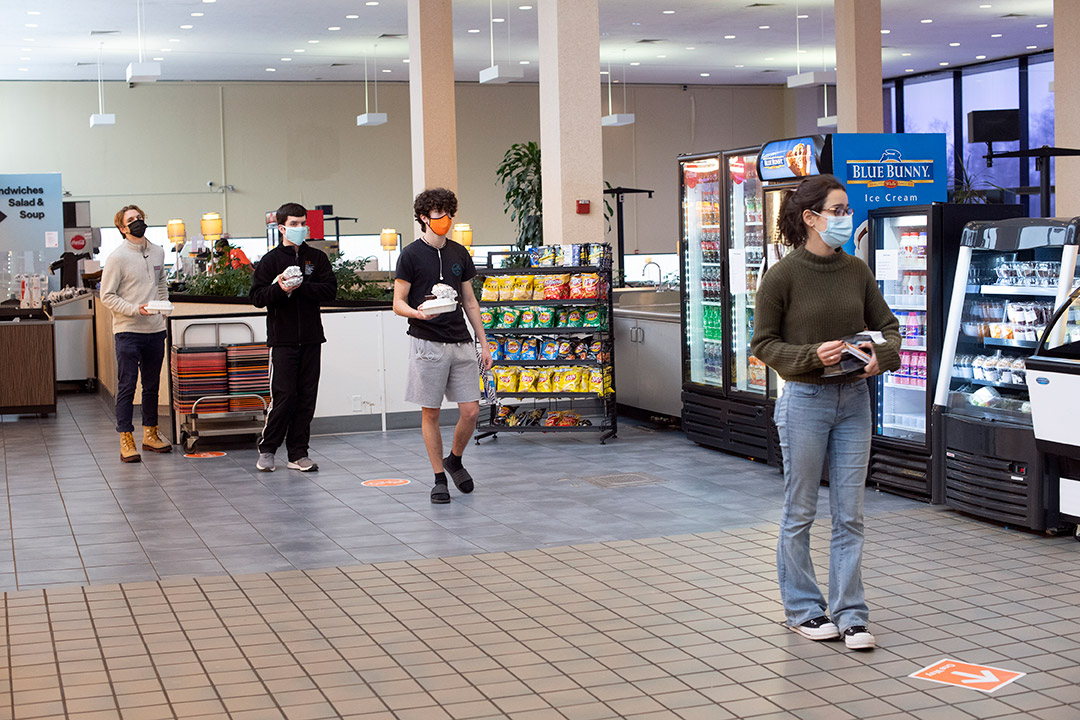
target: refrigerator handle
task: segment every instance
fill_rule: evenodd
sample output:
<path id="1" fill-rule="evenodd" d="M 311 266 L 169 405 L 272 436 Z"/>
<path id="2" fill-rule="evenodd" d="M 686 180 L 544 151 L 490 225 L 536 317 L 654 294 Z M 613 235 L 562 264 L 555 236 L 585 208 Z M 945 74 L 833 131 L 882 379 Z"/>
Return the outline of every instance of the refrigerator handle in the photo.
<path id="1" fill-rule="evenodd" d="M 943 407 L 947 405 L 948 394 L 952 379 L 952 371 L 960 328 L 968 278 L 972 256 L 972 247 L 962 245 L 959 249 L 951 301 L 947 321 L 938 373 L 934 404 Z"/>
<path id="2" fill-rule="evenodd" d="M 1080 246 L 1074 245 L 1067 245 L 1063 248 L 1060 269 L 1059 282 L 1054 302 L 1055 311 L 1063 305 L 1069 298 L 1073 289 L 1074 274 L 1077 261 L 1078 251 L 1080 251 Z M 1051 340 L 1056 344 L 1063 344 L 1065 331 L 1067 323 L 1059 323 L 1055 329 L 1055 337 Z"/>

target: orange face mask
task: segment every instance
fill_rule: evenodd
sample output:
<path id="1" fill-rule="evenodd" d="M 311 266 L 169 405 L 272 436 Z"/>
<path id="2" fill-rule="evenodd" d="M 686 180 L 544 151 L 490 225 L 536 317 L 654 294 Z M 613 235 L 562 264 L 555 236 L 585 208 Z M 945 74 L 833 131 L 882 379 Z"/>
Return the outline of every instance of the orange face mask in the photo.
<path id="1" fill-rule="evenodd" d="M 441 236 L 445 236 L 450 230 L 452 226 L 452 217 L 448 215 L 441 216 L 443 217 L 429 219 L 429 226 L 436 235 Z"/>

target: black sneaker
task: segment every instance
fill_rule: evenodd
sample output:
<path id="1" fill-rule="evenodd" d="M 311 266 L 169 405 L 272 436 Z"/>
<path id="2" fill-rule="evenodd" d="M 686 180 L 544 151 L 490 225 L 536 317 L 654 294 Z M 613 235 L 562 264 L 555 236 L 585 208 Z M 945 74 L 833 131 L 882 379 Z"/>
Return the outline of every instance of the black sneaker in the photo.
<path id="1" fill-rule="evenodd" d="M 820 616 L 797 626 L 787 626 L 793 631 L 809 639 L 817 641 L 832 640 L 840 637 L 840 633 L 838 627 L 826 616 Z"/>
<path id="2" fill-rule="evenodd" d="M 849 649 L 858 650 L 871 650 L 876 647 L 876 643 L 875 639 L 866 626 L 853 626 L 846 629 L 843 634 L 845 644 Z"/>

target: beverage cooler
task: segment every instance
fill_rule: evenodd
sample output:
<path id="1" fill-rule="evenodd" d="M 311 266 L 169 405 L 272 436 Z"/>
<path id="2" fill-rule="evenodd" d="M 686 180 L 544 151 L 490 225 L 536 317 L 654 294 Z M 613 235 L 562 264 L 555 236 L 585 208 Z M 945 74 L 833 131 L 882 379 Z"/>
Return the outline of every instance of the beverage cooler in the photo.
<path id="1" fill-rule="evenodd" d="M 1037 346 L 1055 312 L 1074 288 L 1080 218 L 1068 219 L 1021 219 L 970 223 L 964 228 L 956 268 L 934 401 L 934 481 L 948 506 L 969 514 L 1033 530 L 1052 528 L 1057 522 L 1056 486 L 1049 482 L 1045 460 L 1035 444 L 1026 374 L 1026 360 Z"/>
<path id="2" fill-rule="evenodd" d="M 1020 205 L 963 205 L 935 203 L 926 205 L 870 210 L 868 228 L 869 260 L 883 295 L 898 320 L 902 341 L 900 369 L 872 379 L 874 422 L 869 482 L 885 490 L 918 499 L 932 500 L 931 424 L 932 390 L 936 382 L 949 297 L 963 228 L 968 221 L 1005 219 L 1022 216 Z"/>

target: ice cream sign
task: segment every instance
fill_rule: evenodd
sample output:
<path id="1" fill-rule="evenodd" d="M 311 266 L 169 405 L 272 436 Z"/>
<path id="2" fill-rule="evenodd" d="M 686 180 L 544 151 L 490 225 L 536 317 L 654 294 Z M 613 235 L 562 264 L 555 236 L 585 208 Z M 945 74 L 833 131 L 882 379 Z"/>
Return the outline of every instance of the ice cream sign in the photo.
<path id="1" fill-rule="evenodd" d="M 901 151 L 897 149 L 885 149 L 878 160 L 847 160 L 846 184 L 860 184 L 870 188 L 880 188 L 914 187 L 918 184 L 934 184 L 934 161 L 923 159 L 908 160 L 904 158 Z"/>

